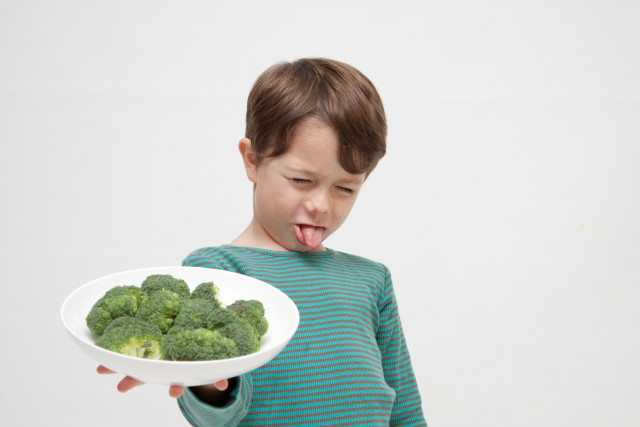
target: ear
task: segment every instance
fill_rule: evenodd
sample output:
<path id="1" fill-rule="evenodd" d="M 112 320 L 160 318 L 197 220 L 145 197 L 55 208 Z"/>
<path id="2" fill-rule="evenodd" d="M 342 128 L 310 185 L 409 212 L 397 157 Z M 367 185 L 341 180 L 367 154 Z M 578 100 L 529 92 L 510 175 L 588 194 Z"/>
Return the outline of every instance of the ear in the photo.
<path id="1" fill-rule="evenodd" d="M 242 157 L 244 164 L 246 172 L 248 178 L 251 182 L 256 183 L 257 179 L 257 171 L 258 167 L 257 162 L 257 156 L 255 152 L 251 146 L 251 141 L 247 138 L 242 138 L 239 142 L 238 147 Z"/>

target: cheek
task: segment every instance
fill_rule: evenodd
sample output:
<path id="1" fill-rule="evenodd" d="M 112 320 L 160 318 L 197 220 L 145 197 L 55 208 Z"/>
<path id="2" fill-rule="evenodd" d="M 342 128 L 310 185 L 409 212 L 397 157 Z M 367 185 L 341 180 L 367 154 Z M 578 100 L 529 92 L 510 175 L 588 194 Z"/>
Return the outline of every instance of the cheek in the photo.
<path id="1" fill-rule="evenodd" d="M 337 218 L 339 218 L 341 224 L 345 220 L 349 214 L 355 203 L 355 198 L 349 198 L 351 199 L 346 199 L 338 201 L 334 206 L 334 211 Z"/>
<path id="2" fill-rule="evenodd" d="M 295 210 L 300 204 L 300 197 L 296 192 L 289 189 L 282 185 L 278 185 L 276 186 L 270 186 L 268 191 L 259 192 L 258 197 L 263 208 L 272 212 L 279 212 L 283 214 Z"/>

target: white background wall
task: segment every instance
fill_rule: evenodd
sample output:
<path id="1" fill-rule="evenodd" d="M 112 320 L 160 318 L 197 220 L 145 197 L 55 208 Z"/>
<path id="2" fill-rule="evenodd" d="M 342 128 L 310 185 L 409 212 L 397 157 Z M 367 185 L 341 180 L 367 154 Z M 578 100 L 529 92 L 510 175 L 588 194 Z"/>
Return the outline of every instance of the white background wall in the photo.
<path id="1" fill-rule="evenodd" d="M 59 321 L 59 307 L 68 293 L 89 280 L 124 269 L 177 264 L 193 249 L 228 242 L 250 221 L 251 187 L 243 173 L 235 145 L 244 132 L 244 102 L 255 77 L 272 63 L 307 56 L 328 56 L 354 64 L 373 80 L 385 101 L 390 126 L 388 154 L 371 176 L 348 222 L 326 245 L 382 261 L 391 268 L 427 419 L 431 426 L 640 426 L 639 345 L 640 243 L 640 3 L 632 1 L 302 1 L 236 2 L 147 0 L 89 1 L 0 0 L 0 236 L 2 349 L 0 353 L 0 424 L 8 426 L 187 426 L 165 387 L 149 385 L 121 395 L 115 388 L 118 378 L 95 375 L 95 364 L 74 346 Z"/>

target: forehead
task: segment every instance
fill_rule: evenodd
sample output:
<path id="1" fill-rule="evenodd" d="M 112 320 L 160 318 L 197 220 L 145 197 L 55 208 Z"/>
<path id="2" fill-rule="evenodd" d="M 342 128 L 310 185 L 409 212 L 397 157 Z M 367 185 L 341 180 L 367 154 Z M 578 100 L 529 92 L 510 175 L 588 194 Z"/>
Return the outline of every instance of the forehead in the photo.
<path id="1" fill-rule="evenodd" d="M 364 174 L 353 174 L 346 171 L 340 163 L 339 154 L 341 149 L 338 134 L 332 127 L 319 119 L 312 118 L 306 120 L 297 127 L 289 143 L 287 150 L 282 155 L 278 156 L 285 167 L 302 172 L 330 174 L 339 179 L 346 179 L 359 181 Z"/>
<path id="2" fill-rule="evenodd" d="M 316 149 L 319 151 L 335 153 L 337 154 L 339 150 L 339 138 L 337 132 L 330 125 L 325 122 L 315 118 L 308 118 L 296 126 L 289 145 L 288 149 L 293 150 Z"/>
<path id="3" fill-rule="evenodd" d="M 332 127 L 317 119 L 307 119 L 296 128 L 290 140 L 286 151 L 279 157 L 283 160 L 287 161 L 291 166 L 308 167 L 312 165 L 321 164 L 324 166 L 334 163 L 339 165 L 339 160 L 338 156 L 339 148 L 339 142 L 337 134 Z"/>

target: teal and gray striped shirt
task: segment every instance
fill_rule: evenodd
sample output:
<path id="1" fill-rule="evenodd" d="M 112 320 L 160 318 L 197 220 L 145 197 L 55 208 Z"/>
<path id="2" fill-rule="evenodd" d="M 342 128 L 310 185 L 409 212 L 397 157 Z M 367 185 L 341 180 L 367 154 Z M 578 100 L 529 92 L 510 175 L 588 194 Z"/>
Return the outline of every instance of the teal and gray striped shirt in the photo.
<path id="1" fill-rule="evenodd" d="M 183 265 L 222 269 L 248 275 L 271 284 L 287 294 L 296 304 L 300 313 L 299 328 L 285 349 L 265 366 L 240 377 L 230 403 L 224 408 L 215 408 L 200 402 L 188 388 L 177 403 L 190 424 L 200 426 L 425 426 L 420 396 L 405 343 L 389 271 L 384 265 L 363 258 L 332 250 L 320 252 L 282 252 L 246 247 L 221 246 L 199 249 L 184 259 Z"/>

